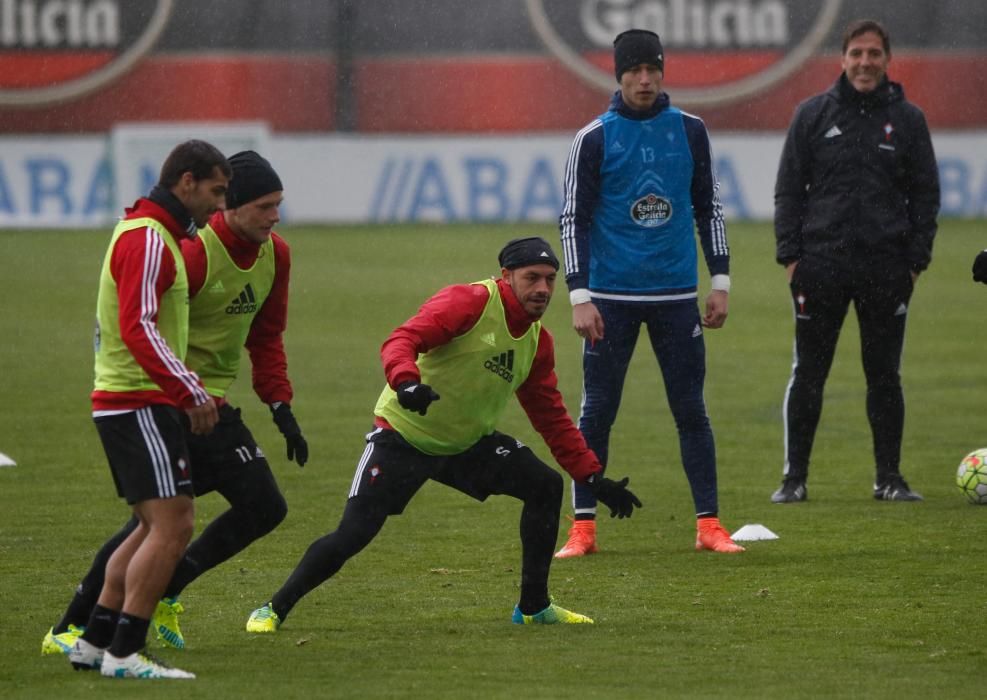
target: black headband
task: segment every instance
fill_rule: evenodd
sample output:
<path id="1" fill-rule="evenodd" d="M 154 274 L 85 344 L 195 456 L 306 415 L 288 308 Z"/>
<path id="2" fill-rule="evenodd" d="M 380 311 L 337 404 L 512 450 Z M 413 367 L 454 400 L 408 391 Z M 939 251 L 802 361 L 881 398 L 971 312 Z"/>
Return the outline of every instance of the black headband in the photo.
<path id="1" fill-rule="evenodd" d="M 532 265 L 543 264 L 551 265 L 555 270 L 559 270 L 559 261 L 548 242 L 540 237 L 528 237 L 510 240 L 499 253 L 498 260 L 502 268 L 511 270 Z"/>

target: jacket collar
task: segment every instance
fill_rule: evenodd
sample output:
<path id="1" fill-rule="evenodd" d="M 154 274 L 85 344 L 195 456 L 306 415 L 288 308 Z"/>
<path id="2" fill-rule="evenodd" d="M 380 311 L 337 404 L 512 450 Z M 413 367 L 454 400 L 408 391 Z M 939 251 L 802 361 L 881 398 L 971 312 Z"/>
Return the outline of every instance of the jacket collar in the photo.
<path id="1" fill-rule="evenodd" d="M 261 245 L 244 239 L 237 235 L 227 223 L 223 211 L 215 212 L 208 223 L 235 260 L 239 262 L 253 261 L 258 257 Z"/>
<path id="2" fill-rule="evenodd" d="M 152 189 L 147 198 L 168 212 L 179 227 L 185 237 L 194 238 L 196 234 L 197 228 L 190 213 L 183 203 L 169 190 L 159 185 L 155 185 Z"/>
<path id="3" fill-rule="evenodd" d="M 827 93 L 839 102 L 868 107 L 883 106 L 904 100 L 904 92 L 901 84 L 891 81 L 885 76 L 881 83 L 871 92 L 863 93 L 856 90 L 848 80 L 845 73 L 842 73 Z"/>
<path id="4" fill-rule="evenodd" d="M 641 121 L 653 118 L 670 106 L 670 99 L 667 93 L 661 92 L 650 109 L 641 111 L 635 110 L 624 103 L 620 90 L 616 90 L 610 101 L 609 111 L 613 111 L 626 118 Z"/>
<path id="5" fill-rule="evenodd" d="M 527 313 L 515 295 L 510 285 L 502 279 L 497 279 L 496 283 L 503 303 L 508 329 L 513 337 L 518 338 L 524 334 L 536 320 Z"/>
<path id="6" fill-rule="evenodd" d="M 169 210 L 149 197 L 137 199 L 132 207 L 125 209 L 124 220 L 129 220 L 146 217 L 151 218 L 159 222 L 169 231 L 176 241 L 188 237 L 186 229 L 179 224 Z"/>

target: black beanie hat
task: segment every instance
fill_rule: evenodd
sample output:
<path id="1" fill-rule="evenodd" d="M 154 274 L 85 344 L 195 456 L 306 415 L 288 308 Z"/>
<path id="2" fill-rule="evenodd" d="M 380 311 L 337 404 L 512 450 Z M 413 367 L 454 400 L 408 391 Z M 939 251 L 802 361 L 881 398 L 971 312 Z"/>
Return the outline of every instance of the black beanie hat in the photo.
<path id="1" fill-rule="evenodd" d="M 282 182 L 276 172 L 267 160 L 252 150 L 238 152 L 228 159 L 233 175 L 229 183 L 226 195 L 226 204 L 228 209 L 234 209 L 247 203 L 271 193 L 283 190 Z"/>
<path id="2" fill-rule="evenodd" d="M 540 237 L 528 237 L 510 240 L 499 253 L 498 260 L 502 268 L 511 270 L 532 265 L 543 264 L 551 265 L 555 270 L 559 270 L 559 261 L 548 242 Z"/>
<path id="3" fill-rule="evenodd" d="M 619 84 L 623 72 L 641 64 L 650 64 L 657 65 L 662 72 L 664 68 L 663 49 L 658 35 L 651 31 L 639 29 L 631 29 L 618 34 L 614 41 L 614 60 L 616 77 Z"/>

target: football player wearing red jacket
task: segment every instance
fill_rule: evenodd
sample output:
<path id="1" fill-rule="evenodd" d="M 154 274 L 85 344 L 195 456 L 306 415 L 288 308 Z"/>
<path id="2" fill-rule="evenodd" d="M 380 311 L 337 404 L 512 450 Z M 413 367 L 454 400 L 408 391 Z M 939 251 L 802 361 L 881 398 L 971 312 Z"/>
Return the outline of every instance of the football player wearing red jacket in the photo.
<path id="1" fill-rule="evenodd" d="M 68 653 L 74 668 L 101 668 L 103 674 L 118 677 L 194 678 L 193 674 L 159 665 L 142 654 L 151 615 L 193 532 L 194 520 L 193 492 L 183 419 L 193 434 L 209 434 L 218 419 L 217 408 L 198 376 L 185 365 L 188 334 L 188 282 L 179 241 L 193 235 L 223 203 L 230 174 L 229 162 L 213 145 L 200 141 L 188 141 L 174 148 L 162 166 L 158 185 L 132 208 L 114 230 L 100 275 L 95 338 L 95 373 L 92 414 L 108 459 L 117 492 L 130 506 L 139 524 L 107 561 L 104 583 L 84 634 Z"/>
<path id="2" fill-rule="evenodd" d="M 552 296 L 559 263 L 549 244 L 539 237 L 511 240 L 500 253 L 501 279 L 445 287 L 423 305 L 417 314 L 392 332 L 380 351 L 387 383 L 375 407 L 375 424 L 357 468 L 338 529 L 313 543 L 281 589 L 266 604 L 253 612 L 247 623 L 248 632 L 275 632 L 298 601 L 372 541 L 390 515 L 399 515 L 420 487 L 431 478 L 481 501 L 493 494 L 511 495 L 523 502 L 520 520 L 522 555 L 520 598 L 512 616 L 515 624 L 592 623 L 590 618 L 554 605 L 548 595 L 548 575 L 557 536 L 563 487 L 561 476 L 518 440 L 495 430 L 511 396 L 516 395 L 536 430 L 543 436 L 557 462 L 576 480 L 588 484 L 616 516 L 628 517 L 641 502 L 626 487 L 627 479 L 618 482 L 602 477 L 601 467 L 570 418 L 557 388 L 552 337 L 540 322 Z"/>
<path id="3" fill-rule="evenodd" d="M 233 176 L 226 194 L 227 210 L 215 213 L 195 238 L 182 241 L 182 254 L 189 282 L 190 315 L 187 363 L 219 406 L 219 422 L 209 436 L 187 435 L 193 488 L 196 496 L 216 490 L 230 502 L 230 508 L 214 520 L 186 550 L 154 611 L 152 626 L 159 639 L 175 648 L 185 648 L 177 617 L 183 608 L 176 598 L 189 583 L 275 528 L 285 516 L 288 509 L 265 457 L 240 417 L 240 411 L 226 402 L 225 393 L 239 372 L 242 347 L 246 347 L 253 365 L 253 384 L 257 396 L 271 407 L 274 420 L 286 438 L 288 458 L 305 465 L 309 450 L 289 407 L 292 396 L 282 336 L 286 327 L 290 254 L 289 246 L 271 229 L 277 224 L 283 195 L 281 180 L 268 161 L 250 150 L 230 156 Z M 106 561 L 137 526 L 135 518 L 102 546 L 61 621 L 45 636 L 41 653 L 64 652 L 87 621 L 102 583 Z"/>

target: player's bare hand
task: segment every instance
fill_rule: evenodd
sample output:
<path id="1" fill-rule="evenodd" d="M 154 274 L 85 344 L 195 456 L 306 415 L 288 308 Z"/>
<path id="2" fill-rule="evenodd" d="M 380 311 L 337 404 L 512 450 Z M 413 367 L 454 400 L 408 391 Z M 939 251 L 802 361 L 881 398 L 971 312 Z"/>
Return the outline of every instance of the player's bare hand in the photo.
<path id="1" fill-rule="evenodd" d="M 218 421 L 218 411 L 215 403 L 213 399 L 209 398 L 207 402 L 191 408 L 185 409 L 190 421 L 190 429 L 193 434 L 198 435 L 206 435 L 212 432 L 215 425 Z"/>
<path id="2" fill-rule="evenodd" d="M 604 338 L 604 322 L 601 315 L 593 302 L 590 302 L 573 305 L 573 327 L 579 336 L 589 341 L 591 345 Z"/>
<path id="3" fill-rule="evenodd" d="M 705 327 L 712 329 L 717 329 L 722 327 L 726 320 L 728 313 L 728 293 L 721 290 L 712 290 L 706 299 L 706 303 L 705 314 L 702 320 Z"/>

